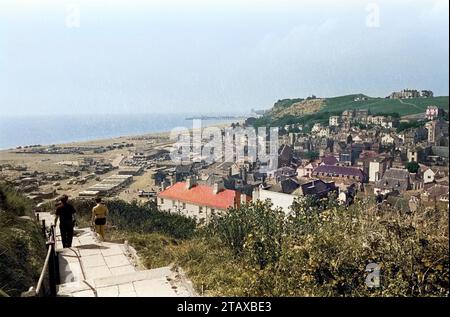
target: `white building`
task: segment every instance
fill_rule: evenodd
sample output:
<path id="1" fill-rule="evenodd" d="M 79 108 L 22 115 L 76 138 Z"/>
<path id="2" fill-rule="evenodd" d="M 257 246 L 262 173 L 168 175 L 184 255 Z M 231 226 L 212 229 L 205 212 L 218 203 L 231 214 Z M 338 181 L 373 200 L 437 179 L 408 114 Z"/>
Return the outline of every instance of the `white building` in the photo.
<path id="1" fill-rule="evenodd" d="M 233 190 L 224 189 L 223 183 L 215 183 L 213 187 L 210 186 L 197 184 L 195 178 L 188 178 L 186 182 L 178 182 L 157 194 L 157 204 L 160 209 L 172 213 L 178 213 L 195 219 L 200 223 L 209 221 L 215 215 L 219 216 L 226 212 L 230 208 L 237 208 L 242 204 L 251 201 L 251 197 L 245 195 Z"/>
<path id="2" fill-rule="evenodd" d="M 312 128 L 311 131 L 313 133 L 319 133 L 322 129 L 323 128 L 321 124 L 319 123 L 315 123 Z"/>
<path id="3" fill-rule="evenodd" d="M 382 136 L 381 141 L 382 144 L 393 144 L 395 140 L 394 137 L 393 137 L 389 134 L 384 134 L 386 135 Z"/>
<path id="4" fill-rule="evenodd" d="M 294 201 L 294 199 L 298 197 L 294 195 L 273 191 L 259 187 L 254 189 L 252 197 L 253 201 L 259 200 L 261 201 L 270 200 L 272 203 L 274 208 L 281 208 L 287 215 L 291 211 L 291 207 Z"/>
<path id="5" fill-rule="evenodd" d="M 341 120 L 339 116 L 330 116 L 329 119 L 329 126 L 339 126 L 341 122 Z"/>
<path id="6" fill-rule="evenodd" d="M 376 182 L 382 178 L 387 168 L 390 167 L 387 160 L 384 158 L 376 158 L 369 162 L 369 182 Z"/>
<path id="7" fill-rule="evenodd" d="M 424 184 L 430 183 L 434 182 L 436 173 L 431 169 L 429 168 L 423 172 L 423 176 Z"/>
<path id="8" fill-rule="evenodd" d="M 307 165 L 298 167 L 297 170 L 297 176 L 300 177 L 311 177 L 313 170 L 319 165 L 313 162 L 314 163 L 308 163 Z"/>

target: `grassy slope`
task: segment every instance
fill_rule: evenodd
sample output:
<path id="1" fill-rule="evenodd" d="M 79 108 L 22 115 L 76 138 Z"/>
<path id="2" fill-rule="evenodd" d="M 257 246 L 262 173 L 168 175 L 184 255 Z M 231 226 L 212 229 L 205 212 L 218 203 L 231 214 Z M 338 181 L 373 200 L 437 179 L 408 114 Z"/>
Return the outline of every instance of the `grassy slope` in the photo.
<path id="1" fill-rule="evenodd" d="M 311 125 L 317 122 L 327 121 L 329 115 L 336 115 L 347 109 L 369 109 L 373 114 L 382 113 L 397 113 L 402 116 L 423 113 L 429 105 L 435 105 L 448 111 L 449 105 L 448 96 L 441 96 L 430 98 L 417 98 L 404 100 L 368 97 L 368 100 L 362 101 L 354 101 L 355 96 L 365 96 L 361 94 L 354 94 L 350 95 L 326 98 L 325 105 L 320 111 L 306 116 L 304 118 L 293 116 L 285 116 L 281 118 L 274 119 L 270 113 L 262 118 L 257 120 L 256 126 L 273 125 L 282 126 L 286 124 L 298 123 Z M 282 102 L 278 101 L 275 105 L 283 104 L 283 108 L 287 108 L 293 103 L 288 100 L 283 100 Z"/>
<path id="2" fill-rule="evenodd" d="M 11 296 L 20 296 L 20 293 L 27 290 L 30 286 L 35 285 L 40 274 L 46 253 L 45 240 L 42 235 L 41 230 L 36 222 L 19 218 L 21 216 L 28 216 L 33 219 L 34 215 L 31 202 L 13 189 L 1 183 L 0 184 L 0 298 L 3 292 Z"/>
<path id="3" fill-rule="evenodd" d="M 320 111 L 326 111 L 330 112 L 335 111 L 342 111 L 348 109 L 370 109 L 372 113 L 389 113 L 396 112 L 403 116 L 413 114 L 424 112 L 429 105 L 434 105 L 448 110 L 449 108 L 448 96 L 441 96 L 430 98 L 417 98 L 405 100 L 378 98 L 373 98 L 369 97 L 369 99 L 365 101 L 355 101 L 353 100 L 356 95 L 348 95 L 339 97 L 327 98 L 325 107 Z"/>

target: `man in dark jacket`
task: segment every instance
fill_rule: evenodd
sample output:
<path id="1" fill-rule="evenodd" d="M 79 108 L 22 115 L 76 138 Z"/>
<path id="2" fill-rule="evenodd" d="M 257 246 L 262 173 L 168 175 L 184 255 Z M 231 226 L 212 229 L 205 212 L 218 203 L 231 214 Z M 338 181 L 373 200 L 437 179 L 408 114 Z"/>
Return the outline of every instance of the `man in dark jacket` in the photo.
<path id="1" fill-rule="evenodd" d="M 74 228 L 73 214 L 75 214 L 76 210 L 72 205 L 68 203 L 68 195 L 63 195 L 60 200 L 61 204 L 57 205 L 56 211 L 55 226 L 59 217 L 60 223 L 60 229 L 63 248 L 71 248 L 72 243 Z"/>

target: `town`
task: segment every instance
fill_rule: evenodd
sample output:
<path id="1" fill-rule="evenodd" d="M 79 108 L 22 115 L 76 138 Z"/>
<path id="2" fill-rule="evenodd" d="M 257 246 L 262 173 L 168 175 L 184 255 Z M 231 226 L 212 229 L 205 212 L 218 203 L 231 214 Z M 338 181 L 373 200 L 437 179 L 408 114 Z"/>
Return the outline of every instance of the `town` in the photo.
<path id="1" fill-rule="evenodd" d="M 1 175 L 39 204 L 43 204 L 66 192 L 78 199 L 92 199 L 96 197 L 115 197 L 126 200 L 155 201 L 161 210 L 193 218 L 200 224 L 209 222 L 212 217 L 226 213 L 229 208 L 234 208 L 251 201 L 269 200 L 288 215 L 295 199 L 307 196 L 319 199 L 335 194 L 341 205 L 349 206 L 358 197 L 372 197 L 380 207 L 385 205 L 394 206 L 406 211 L 416 208 L 418 203 L 433 204 L 437 201 L 448 202 L 448 111 L 430 104 L 425 111 L 409 118 L 396 115 L 394 109 L 389 113 L 371 113 L 370 109 L 359 108 L 343 110 L 340 115 L 330 115 L 325 123 L 314 123 L 309 131 L 300 124 L 292 124 L 279 127 L 277 140 L 266 141 L 267 146 L 278 144 L 275 158 L 276 166 L 263 170 L 261 161 L 250 155 L 248 140 L 235 137 L 234 143 L 244 142 L 247 156 L 227 155 L 233 160 L 207 160 L 199 152 L 178 163 L 171 159 L 175 142 L 167 136 L 133 137 L 108 144 L 84 146 L 43 146 L 39 145 L 20 147 L 10 152 L 20 156 L 39 156 L 42 165 L 53 157 L 50 170 L 32 170 L 24 164 L 3 163 L 0 167 Z M 262 113 L 254 113 L 254 117 L 215 129 L 223 136 L 228 128 L 249 128 Z M 411 91 L 414 98 L 428 98 L 433 95 L 431 91 L 404 90 L 399 93 L 392 93 L 391 98 L 409 98 Z M 200 148 L 204 150 L 212 138 L 202 135 Z M 365 97 L 355 97 L 353 101 L 365 100 Z M 306 98 L 308 102 L 317 98 L 313 97 Z"/>

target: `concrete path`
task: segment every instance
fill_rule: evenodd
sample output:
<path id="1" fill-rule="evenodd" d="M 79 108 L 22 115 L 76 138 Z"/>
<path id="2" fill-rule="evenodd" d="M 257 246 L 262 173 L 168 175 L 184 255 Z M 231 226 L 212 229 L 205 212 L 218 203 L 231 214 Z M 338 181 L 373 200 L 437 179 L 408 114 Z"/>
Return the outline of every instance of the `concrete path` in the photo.
<path id="1" fill-rule="evenodd" d="M 149 270 L 145 270 L 140 267 L 138 258 L 134 249 L 126 244 L 99 241 L 97 234 L 89 228 L 76 228 L 71 248 L 62 248 L 59 228 L 56 228 L 56 243 L 59 260 L 60 285 L 57 290 L 59 296 L 90 297 L 116 297 L 120 296 L 131 297 L 161 297 L 196 296 L 192 283 L 185 278 L 185 274 L 181 271 L 177 271 L 170 266 Z M 46 225 L 53 224 L 53 216 L 47 213 L 40 213 L 40 219 L 46 219 Z"/>

